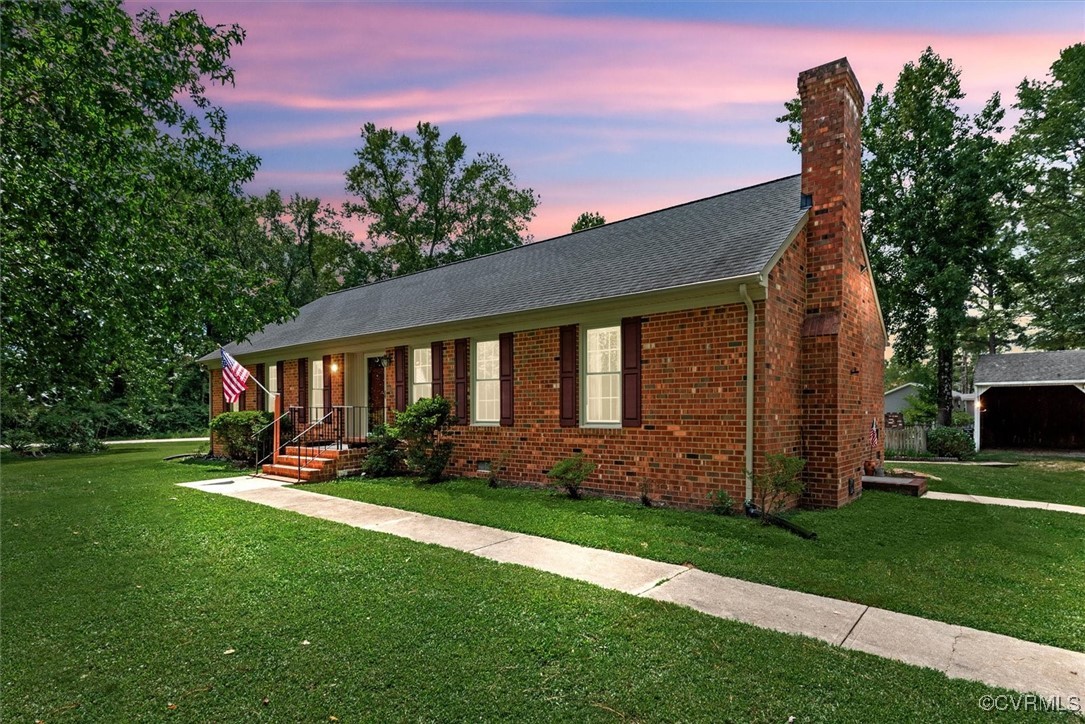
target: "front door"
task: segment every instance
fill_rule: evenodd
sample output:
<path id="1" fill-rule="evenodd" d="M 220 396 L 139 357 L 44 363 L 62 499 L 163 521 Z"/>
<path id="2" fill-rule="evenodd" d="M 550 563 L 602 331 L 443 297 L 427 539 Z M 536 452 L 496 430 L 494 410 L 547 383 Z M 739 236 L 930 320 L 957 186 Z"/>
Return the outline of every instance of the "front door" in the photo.
<path id="1" fill-rule="evenodd" d="M 377 426 L 385 423 L 385 368 L 382 364 L 382 358 L 374 357 L 367 358 L 368 402 L 368 430 L 372 431 Z"/>

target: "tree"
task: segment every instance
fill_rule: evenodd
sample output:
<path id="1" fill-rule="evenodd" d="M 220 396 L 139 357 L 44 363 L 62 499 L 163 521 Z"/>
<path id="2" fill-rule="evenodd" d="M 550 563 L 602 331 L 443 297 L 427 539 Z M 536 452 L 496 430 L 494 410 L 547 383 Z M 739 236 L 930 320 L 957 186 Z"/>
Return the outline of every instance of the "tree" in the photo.
<path id="1" fill-rule="evenodd" d="M 1003 199 L 1010 189 L 1008 157 L 997 138 L 1004 113 L 996 93 L 974 118 L 962 113 L 957 102 L 964 98 L 959 82 L 960 70 L 927 48 L 916 63 L 906 63 L 891 94 L 878 84 L 865 117 L 863 137 L 866 150 L 863 172 L 864 235 L 870 247 L 872 267 L 886 308 L 887 326 L 896 336 L 894 351 L 905 363 L 918 361 L 932 349 L 936 364 L 936 397 L 941 425 L 951 423 L 954 352 L 968 323 L 967 305 L 987 250 L 997 248 L 1005 217 Z"/>
<path id="2" fill-rule="evenodd" d="M 576 232 L 590 228 L 606 224 L 606 220 L 599 212 L 584 212 L 576 219 L 571 228 L 571 232 Z"/>
<path id="3" fill-rule="evenodd" d="M 456 133 L 442 143 L 438 126 L 419 122 L 414 136 L 366 123 L 361 132 L 362 146 L 355 153 L 358 163 L 346 172 L 347 190 L 360 198 L 345 205 L 346 210 L 369 221 L 368 236 L 384 260 L 374 266 L 377 272 L 392 275 L 410 273 L 445 263 L 518 246 L 539 201 L 533 189 L 517 189 L 513 173 L 498 155 L 486 153 L 466 161 L 467 147 Z"/>
<path id="4" fill-rule="evenodd" d="M 260 271 L 238 262 L 248 254 L 235 230 L 245 208 L 239 187 L 253 176 L 258 159 L 225 141 L 226 115 L 205 96 L 205 83 L 233 83 L 229 52 L 245 38 L 241 27 L 210 27 L 194 12 L 174 13 L 165 21 L 152 9 L 131 17 L 118 2 L 6 3 L 0 21 L 3 72 L 2 219 L 0 254 L 4 290 L 2 359 L 5 390 L 39 403 L 93 398 L 119 388 L 161 389 L 175 361 L 206 351 L 208 332 L 221 341 L 239 338 L 291 312 L 286 301 Z"/>
<path id="5" fill-rule="evenodd" d="M 285 203 L 279 191 L 271 190 L 261 197 L 250 197 L 251 222 L 259 238 L 252 247 L 263 250 L 261 263 L 265 268 L 268 279 L 282 285 L 282 292 L 292 307 L 299 307 L 340 288 L 346 283 L 361 283 L 369 280 L 367 270 L 361 280 L 355 280 L 360 268 L 366 269 L 366 262 L 355 259 L 367 253 L 354 243 L 351 234 L 344 229 L 337 211 L 317 198 L 308 198 L 295 193 Z"/>
<path id="6" fill-rule="evenodd" d="M 951 424 L 954 356 L 962 335 L 971 328 L 998 348 L 1013 340 L 1013 323 L 1019 313 L 1020 281 L 1017 266 L 1008 274 L 1016 243 L 1007 222 L 1012 188 L 1011 157 L 1007 145 L 998 141 L 1004 111 L 996 93 L 973 118 L 961 112 L 958 102 L 964 98 L 960 85 L 960 72 L 950 60 L 943 60 L 928 47 L 917 61 L 905 64 L 891 93 L 879 83 L 867 109 L 862 130 L 864 150 L 862 169 L 863 229 L 888 329 L 894 336 L 894 356 L 907 366 L 933 355 L 937 371 L 936 397 L 941 425 Z M 797 124 L 801 122 L 801 106 L 796 98 L 785 105 L 786 113 L 776 120 L 789 124 L 788 142 L 798 150 Z"/>
<path id="7" fill-rule="evenodd" d="M 1085 155 L 1085 44 L 1079 43 L 1063 50 L 1051 67 L 1050 77 L 1042 81 L 1025 80 L 1019 85 L 1016 106 L 1022 113 L 1013 137 L 1024 192 L 1020 199 L 1020 220 L 1035 280 L 1029 295 L 1029 307 L 1036 332 L 1030 343 L 1044 349 L 1085 348 L 1085 171 L 1082 160 Z"/>

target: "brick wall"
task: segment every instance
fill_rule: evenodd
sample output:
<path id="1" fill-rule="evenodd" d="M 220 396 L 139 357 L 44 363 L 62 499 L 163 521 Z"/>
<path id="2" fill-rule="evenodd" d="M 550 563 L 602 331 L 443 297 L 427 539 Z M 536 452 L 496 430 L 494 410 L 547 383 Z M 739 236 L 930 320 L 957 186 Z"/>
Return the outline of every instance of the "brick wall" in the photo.
<path id="1" fill-rule="evenodd" d="M 592 491 L 617 497 L 636 498 L 645 486 L 653 499 L 672 505 L 704 508 L 708 493 L 722 487 L 738 502 L 744 498 L 746 307 L 740 304 L 643 316 L 642 349 L 643 426 L 639 428 L 592 429 L 559 427 L 559 327 L 551 327 L 514 333 L 515 418 L 513 427 L 456 426 L 449 436 L 455 445 L 451 473 L 477 476 L 479 463 L 507 459 L 503 480 L 543 485 L 546 471 L 558 460 L 581 451 L 599 467 L 584 486 Z M 444 342 L 444 369 L 446 397 L 454 397 L 454 339 Z M 762 329 L 764 302 L 757 302 L 758 330 Z M 387 368 L 389 390 L 394 386 L 394 368 Z"/>

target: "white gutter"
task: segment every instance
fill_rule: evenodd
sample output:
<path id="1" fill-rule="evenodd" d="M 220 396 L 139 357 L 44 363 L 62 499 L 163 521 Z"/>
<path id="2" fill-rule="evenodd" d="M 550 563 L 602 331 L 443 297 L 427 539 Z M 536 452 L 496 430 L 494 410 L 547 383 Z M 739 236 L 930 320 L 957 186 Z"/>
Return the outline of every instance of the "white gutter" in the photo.
<path id="1" fill-rule="evenodd" d="M 753 484 L 754 428 L 754 334 L 755 314 L 753 302 L 748 293 L 746 284 L 740 284 L 739 290 L 747 309 L 746 377 L 745 464 L 746 473 L 745 502 L 753 501 Z"/>

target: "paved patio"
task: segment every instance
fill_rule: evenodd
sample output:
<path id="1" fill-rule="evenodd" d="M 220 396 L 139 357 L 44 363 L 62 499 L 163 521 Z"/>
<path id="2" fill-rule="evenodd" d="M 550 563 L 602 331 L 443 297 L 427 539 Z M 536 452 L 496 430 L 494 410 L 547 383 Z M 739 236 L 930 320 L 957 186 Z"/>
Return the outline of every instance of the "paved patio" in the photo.
<path id="1" fill-rule="evenodd" d="M 968 679 L 1022 692 L 1085 700 L 1085 654 L 854 603 L 744 581 L 681 566 L 438 517 L 324 495 L 284 485 L 281 481 L 242 476 L 181 484 L 187 487 L 417 541 L 456 549 L 499 562 L 517 564 L 630 594 L 681 605 L 717 617 L 735 620 L 768 629 L 813 637 L 831 644 L 941 671 L 950 677 Z"/>

